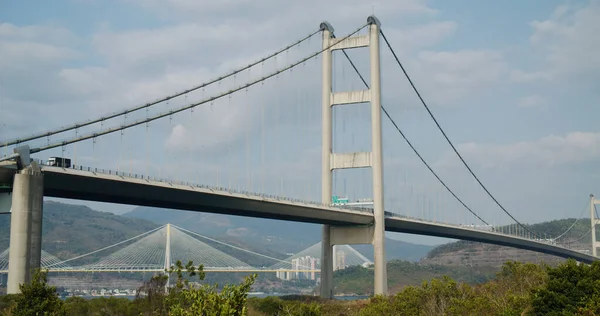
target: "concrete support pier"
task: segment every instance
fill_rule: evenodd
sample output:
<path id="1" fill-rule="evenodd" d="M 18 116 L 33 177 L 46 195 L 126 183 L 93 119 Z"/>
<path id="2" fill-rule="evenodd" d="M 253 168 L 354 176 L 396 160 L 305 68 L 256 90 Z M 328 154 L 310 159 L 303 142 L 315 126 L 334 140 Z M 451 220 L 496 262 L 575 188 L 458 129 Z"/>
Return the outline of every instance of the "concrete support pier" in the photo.
<path id="1" fill-rule="evenodd" d="M 321 274 L 321 279 L 320 296 L 324 298 L 333 298 L 333 280 L 334 262 L 333 258 L 334 254 L 333 246 L 331 244 L 331 226 L 327 225 L 323 225 L 322 239 L 321 268 L 320 266 Z"/>
<path id="2" fill-rule="evenodd" d="M 323 40 L 322 45 L 324 50 L 322 54 L 323 79 L 322 80 L 322 203 L 327 204 L 331 203 L 332 195 L 332 172 L 331 165 L 332 143 L 332 109 L 331 105 L 332 77 L 332 50 L 329 49 L 334 30 L 332 26 L 327 22 L 323 22 L 320 26 L 322 32 Z M 333 248 L 330 241 L 331 227 L 328 225 L 324 225 L 322 231 L 321 277 L 321 284 L 320 291 L 321 297 L 328 298 L 333 298 Z"/>
<path id="3" fill-rule="evenodd" d="M 7 294 L 16 294 L 20 293 L 19 285 L 28 282 L 30 279 L 32 269 L 39 268 L 41 259 L 41 226 L 43 199 L 43 176 L 39 167 L 34 161 L 32 164 L 19 171 L 14 177 L 11 222 L 9 261 L 9 271 L 7 289 Z"/>
<path id="4" fill-rule="evenodd" d="M 383 162 L 381 108 L 381 88 L 380 84 L 381 80 L 380 67 L 380 45 L 379 41 L 380 23 L 376 17 L 371 16 L 367 19 L 369 26 L 370 68 L 371 82 L 370 90 L 371 96 L 372 136 L 372 163 L 374 215 L 374 231 L 373 235 L 374 257 L 374 293 L 377 295 L 388 295 L 387 280 L 387 273 L 385 249 L 385 215 L 383 182 Z"/>

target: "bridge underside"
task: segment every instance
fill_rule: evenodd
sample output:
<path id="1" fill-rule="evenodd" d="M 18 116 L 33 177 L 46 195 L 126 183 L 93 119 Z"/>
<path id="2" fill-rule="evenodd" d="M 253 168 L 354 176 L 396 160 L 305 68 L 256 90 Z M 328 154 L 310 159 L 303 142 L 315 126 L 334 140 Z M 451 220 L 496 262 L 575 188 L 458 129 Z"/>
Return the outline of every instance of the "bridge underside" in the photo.
<path id="1" fill-rule="evenodd" d="M 288 203 L 274 199 L 251 198 L 246 195 L 215 191 L 209 189 L 151 181 L 143 179 L 126 178 L 114 175 L 96 174 L 91 172 L 53 168 L 44 168 L 44 196 L 53 197 L 153 207 L 243 216 L 342 226 L 351 225 L 369 225 L 372 221 L 372 214 L 356 212 L 334 212 L 330 210 L 298 203 Z"/>
<path id="2" fill-rule="evenodd" d="M 533 241 L 529 239 L 515 237 L 497 233 L 472 230 L 436 223 L 429 223 L 400 218 L 386 218 L 386 230 L 394 232 L 433 236 L 471 241 L 510 247 L 533 251 L 565 258 L 572 258 L 585 263 L 591 263 L 599 259 L 590 255 L 564 248 L 560 248 L 546 243 Z"/>

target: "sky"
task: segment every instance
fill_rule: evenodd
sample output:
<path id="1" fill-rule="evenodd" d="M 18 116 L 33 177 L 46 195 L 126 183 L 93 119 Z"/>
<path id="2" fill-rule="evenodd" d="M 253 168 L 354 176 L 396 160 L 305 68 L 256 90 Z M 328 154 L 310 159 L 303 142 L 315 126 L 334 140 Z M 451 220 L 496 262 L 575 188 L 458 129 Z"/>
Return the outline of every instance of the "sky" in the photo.
<path id="1" fill-rule="evenodd" d="M 317 30 L 321 21 L 331 22 L 339 38 L 365 24 L 367 16 L 375 14 L 382 22 L 382 29 L 439 122 L 479 178 L 510 213 L 526 223 L 583 216 L 589 193 L 599 194 L 600 162 L 600 58 L 597 53 L 600 48 L 600 1 L 511 0 L 501 1 L 386 0 L 374 1 L 300 1 L 84 0 L 0 2 L 0 141 L 55 128 L 136 106 L 199 84 L 249 64 Z M 61 155 L 73 157 L 77 164 L 314 200 L 320 200 L 321 60 L 317 57 L 262 83 L 200 107 L 124 132 L 39 154 L 38 159 Z M 457 194 L 490 223 L 508 224 L 508 217 L 490 200 L 464 168 L 424 110 L 382 40 L 381 47 L 382 100 L 385 107 L 418 150 Z M 402 214 L 450 222 L 479 224 L 435 181 L 389 122 L 383 119 L 386 208 Z M 311 40 L 230 79 L 137 114 L 30 143 L 37 146 L 137 120 L 233 89 L 320 50 L 322 37 L 318 33 Z M 334 152 L 366 151 L 370 149 L 370 111 L 367 104 L 334 108 Z M 354 199 L 371 197 L 369 170 L 336 171 L 334 193 Z M 342 54 L 334 54 L 334 90 L 364 89 Z M 368 50 L 351 50 L 350 56 L 369 81 Z M 132 210 L 132 206 L 79 202 L 116 214 Z M 429 243 L 434 239 L 402 235 L 404 240 Z M 0 148 L 0 156 L 12 149 Z"/>

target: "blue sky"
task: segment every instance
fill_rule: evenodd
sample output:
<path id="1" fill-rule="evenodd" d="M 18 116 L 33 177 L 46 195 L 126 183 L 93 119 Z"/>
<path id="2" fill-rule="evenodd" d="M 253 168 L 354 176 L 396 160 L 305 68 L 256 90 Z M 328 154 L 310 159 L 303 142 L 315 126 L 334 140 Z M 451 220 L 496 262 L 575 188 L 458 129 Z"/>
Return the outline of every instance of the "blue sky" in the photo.
<path id="1" fill-rule="evenodd" d="M 373 11 L 381 19 L 383 29 L 440 122 L 482 180 L 507 208 L 525 223 L 579 215 L 589 193 L 600 194 L 597 184 L 600 164 L 600 59 L 596 53 L 600 47 L 600 1 L 418 1 L 308 1 L 296 2 L 266 1 L 58 0 L 53 2 L 0 2 L 0 125 L 0 141 L 134 106 L 203 82 L 254 61 L 314 31 L 322 20 L 330 21 L 339 37 L 361 25 Z M 307 198 L 319 200 L 320 144 L 320 64 L 318 60 L 264 85 L 198 110 L 133 131 L 65 149 L 67 155 L 78 157 L 79 164 L 138 172 Z M 508 218 L 486 197 L 460 165 L 418 102 L 387 50 L 382 46 L 383 102 L 419 150 L 461 196 L 490 222 L 505 223 Z M 386 121 L 384 128 L 386 159 L 386 206 L 405 214 L 424 214 L 420 195 L 436 208 L 428 216 L 463 222 L 474 221 L 435 182 Z M 232 88 L 319 49 L 319 37 L 282 57 L 211 89 L 162 105 L 162 110 Z M 336 142 L 343 150 L 368 150 L 368 107 L 340 111 Z M 358 171 L 337 175 L 335 193 L 360 198 L 370 195 L 369 173 Z M 340 89 L 357 89 L 360 83 L 342 59 L 337 57 L 336 77 Z M 364 73 L 368 68 L 368 55 L 358 51 L 351 54 Z M 129 211 L 129 206 L 89 204 L 97 208 L 117 212 Z M 70 133 L 52 138 L 56 140 L 74 136 Z M 61 155 L 60 150 L 38 156 Z M 127 119 L 144 118 L 144 112 Z M 413 241 L 427 241 L 419 237 L 409 237 Z M 97 125 L 80 133 L 102 128 Z M 106 122 L 110 127 L 123 121 Z"/>

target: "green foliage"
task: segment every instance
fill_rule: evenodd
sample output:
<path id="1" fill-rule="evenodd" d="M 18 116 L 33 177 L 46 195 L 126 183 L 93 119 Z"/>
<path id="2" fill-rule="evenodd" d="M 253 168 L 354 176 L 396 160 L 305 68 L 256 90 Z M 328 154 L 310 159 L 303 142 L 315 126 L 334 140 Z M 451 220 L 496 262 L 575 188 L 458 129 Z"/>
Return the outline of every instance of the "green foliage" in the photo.
<path id="1" fill-rule="evenodd" d="M 161 315 L 166 313 L 167 309 L 165 302 L 166 295 L 165 290 L 168 278 L 168 275 L 158 275 L 153 277 L 148 281 L 146 282 L 138 289 L 135 302 L 142 309 L 153 315 Z"/>
<path id="2" fill-rule="evenodd" d="M 63 302 L 59 298 L 56 291 L 56 288 L 48 285 L 47 282 L 47 273 L 38 269 L 34 272 L 30 283 L 22 284 L 19 286 L 21 294 L 15 296 L 15 303 L 16 305 L 13 311 L 13 315 L 17 316 L 21 315 L 25 316 L 34 315 L 66 315 Z"/>
<path id="3" fill-rule="evenodd" d="M 568 262 L 555 268 L 548 268 L 548 279 L 545 287 L 536 290 L 532 295 L 532 304 L 533 310 L 536 314 L 551 315 L 572 315 L 576 314 L 589 315 L 600 315 L 600 262 L 596 261 L 591 265 L 579 264 L 573 260 L 569 260 Z"/>
<path id="4" fill-rule="evenodd" d="M 248 305 L 255 310 L 266 315 L 277 315 L 302 316 L 313 316 L 323 315 L 322 310 L 324 305 L 319 298 L 312 299 L 312 297 L 299 296 L 280 297 L 269 297 L 261 299 L 253 298 L 248 300 Z"/>
<path id="5" fill-rule="evenodd" d="M 218 285 L 208 285 L 204 284 L 197 286 L 192 285 L 187 278 L 198 277 L 199 280 L 203 280 L 205 276 L 202 264 L 197 268 L 193 266 L 192 260 L 184 267 L 180 261 L 177 261 L 174 267 L 170 269 L 169 274 L 175 274 L 177 278 L 175 286 L 171 289 L 165 299 L 165 305 L 168 310 L 168 315 L 179 316 L 205 315 L 208 316 L 239 316 L 247 314 L 246 303 L 248 293 L 257 276 L 251 275 L 245 278 L 245 281 L 239 285 L 225 285 L 219 293 Z"/>
<path id="6" fill-rule="evenodd" d="M 474 244 L 473 242 L 469 241 L 464 241 L 460 241 L 443 244 L 434 248 L 427 254 L 427 258 L 432 258 L 447 253 L 459 251 L 464 249 L 468 249 L 470 246 Z"/>
<path id="7" fill-rule="evenodd" d="M 16 300 L 18 295 L 14 295 L 12 294 L 10 295 L 0 295 L 0 315 L 4 315 L 4 314 L 8 315 L 12 315 L 12 311 L 15 309 L 16 305 Z"/>
<path id="8" fill-rule="evenodd" d="M 475 284 L 483 283 L 493 278 L 493 268 L 479 267 L 451 267 L 440 265 L 426 265 L 398 260 L 393 260 L 388 262 L 387 267 L 388 285 L 393 292 L 399 291 L 404 287 L 410 285 L 419 285 L 424 280 L 441 277 L 447 275 L 460 282 Z M 357 266 L 335 271 L 334 275 L 335 293 L 350 293 L 360 295 L 371 294 L 373 289 L 374 271 L 371 269 Z"/>
<path id="9" fill-rule="evenodd" d="M 407 286 L 394 296 L 386 297 L 378 296 L 362 301 L 347 301 L 325 300 L 317 297 L 303 296 L 270 297 L 262 299 L 246 297 L 256 277 L 252 274 L 240 285 L 226 285 L 221 289 L 216 285 L 198 284 L 194 279 L 202 280 L 205 275 L 202 266 L 195 267 L 191 261 L 185 266 L 179 261 L 168 272 L 174 285 L 167 293 L 165 286 L 168 277 L 156 276 L 139 289 L 148 295 L 132 301 L 122 298 L 102 298 L 90 300 L 75 297 L 69 299 L 63 304 L 56 295 L 55 289 L 46 284 L 46 274 L 38 271 L 31 282 L 21 287 L 23 294 L 0 297 L 0 312 L 4 315 L 172 315 L 180 316 L 195 315 L 217 316 L 260 315 L 353 315 L 494 315 L 501 316 L 534 315 L 600 315 L 600 261 L 590 265 L 578 264 L 573 260 L 554 268 L 541 265 L 507 262 L 493 280 L 486 283 L 472 286 L 455 280 L 447 276 L 433 279 L 416 286 Z M 404 263 L 395 263 L 411 272 L 413 267 Z M 341 275 L 353 275 L 347 272 Z"/>
<path id="10" fill-rule="evenodd" d="M 203 285 L 196 289 L 189 289 L 181 292 L 175 299 L 177 303 L 170 306 L 170 311 L 169 315 L 178 316 L 196 315 L 219 316 L 232 315 L 230 316 L 246 315 L 247 311 L 246 306 L 247 295 L 256 276 L 247 276 L 245 283 L 238 285 L 226 285 L 219 293 L 217 285 Z"/>
<path id="11" fill-rule="evenodd" d="M 104 297 L 88 300 L 78 297 L 71 297 L 65 301 L 66 311 L 67 309 L 67 315 L 71 316 L 92 315 L 120 316 L 123 315 L 137 315 L 144 314 L 144 310 L 138 305 L 126 298 Z"/>
<path id="12" fill-rule="evenodd" d="M 262 299 L 256 298 L 250 298 L 248 301 L 249 305 L 258 311 L 267 315 L 276 315 L 283 310 L 284 304 L 284 301 L 280 299 L 282 298 L 270 296 Z"/>

